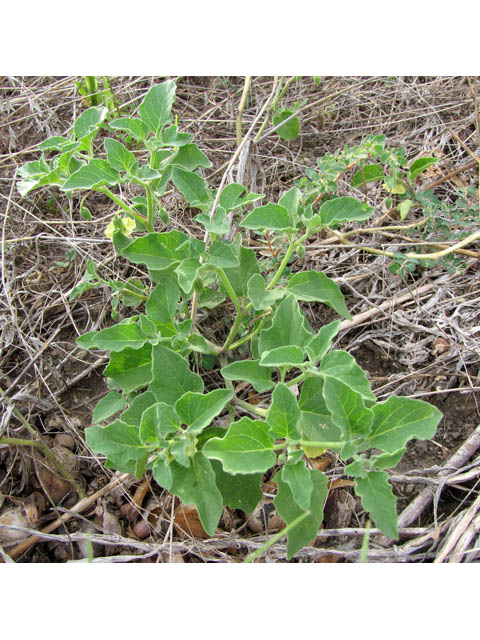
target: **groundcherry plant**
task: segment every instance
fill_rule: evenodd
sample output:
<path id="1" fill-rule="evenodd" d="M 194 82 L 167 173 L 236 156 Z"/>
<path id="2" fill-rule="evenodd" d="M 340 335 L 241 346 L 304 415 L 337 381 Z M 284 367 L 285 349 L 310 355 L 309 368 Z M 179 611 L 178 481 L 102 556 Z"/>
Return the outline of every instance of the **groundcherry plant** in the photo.
<path id="1" fill-rule="evenodd" d="M 345 463 L 344 474 L 354 479 L 354 489 L 378 528 L 389 538 L 398 539 L 396 501 L 386 470 L 399 464 L 409 440 L 432 438 L 442 414 L 425 401 L 393 396 L 378 403 L 365 373 L 347 351 L 331 348 L 341 322 L 339 318 L 314 331 L 301 307 L 302 302 L 327 304 L 340 318 L 351 318 L 338 284 L 320 272 L 309 270 L 291 272 L 288 264 L 305 253 L 306 240 L 326 228 L 369 219 L 374 209 L 351 197 L 332 197 L 321 203 L 294 186 L 275 203 L 262 204 L 263 195 L 249 192 L 242 184 L 229 184 L 218 193 L 210 188 L 197 169 L 212 166 L 205 155 L 173 121 L 172 108 L 175 98 L 175 82 L 167 81 L 150 88 L 138 110 L 138 117 L 123 117 L 109 121 L 101 159 L 94 156 L 94 144 L 107 115 L 104 106 L 89 108 L 77 118 L 69 137 L 52 137 L 39 145 L 42 157 L 21 167 L 20 193 L 24 195 L 39 187 L 52 184 L 67 194 L 97 191 L 112 199 L 119 209 L 106 231 L 117 254 L 148 271 L 152 284 L 149 288 L 139 279 L 125 283 L 102 279 L 91 261 L 83 279 L 71 292 L 72 300 L 92 287 L 109 285 L 137 313 L 109 327 L 84 334 L 76 341 L 81 348 L 110 351 L 110 361 L 104 372 L 111 390 L 97 404 L 85 438 L 92 451 L 106 457 L 105 466 L 141 477 L 149 469 L 157 483 L 187 504 L 195 504 L 205 531 L 213 537 L 224 506 L 252 513 L 262 496 L 261 483 L 266 473 L 276 484 L 275 508 L 286 524 L 288 560 L 314 539 L 321 524 L 328 490 L 327 478 L 310 460 L 330 449 Z M 194 218 L 206 231 L 202 240 L 175 229 L 158 232 L 155 228 L 169 220 L 160 198 L 172 184 L 199 213 Z M 118 185 L 140 186 L 145 193 L 126 202 Z M 245 230 L 272 250 L 257 253 L 247 244 Z M 223 319 L 223 331 L 214 331 L 208 317 L 214 312 Z M 233 241 L 227 241 L 234 223 L 240 228 Z M 135 140 L 135 153 L 125 146 Z"/>

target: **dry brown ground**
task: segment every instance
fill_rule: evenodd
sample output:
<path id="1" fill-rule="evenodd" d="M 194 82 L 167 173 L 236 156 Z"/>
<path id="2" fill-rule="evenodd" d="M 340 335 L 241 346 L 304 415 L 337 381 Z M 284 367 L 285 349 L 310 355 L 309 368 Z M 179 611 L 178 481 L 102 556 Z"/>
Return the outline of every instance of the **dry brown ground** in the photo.
<path id="1" fill-rule="evenodd" d="M 106 356 L 79 351 L 74 342 L 77 335 L 110 323 L 108 291 L 96 290 L 69 303 L 67 294 L 82 276 L 88 258 L 93 258 L 107 275 L 125 279 L 133 275 L 128 264 L 114 256 L 103 231 L 114 209 L 96 193 L 86 201 L 95 218 L 87 223 L 78 215 L 79 198 L 67 199 L 57 191 L 39 190 L 22 199 L 15 189 L 15 170 L 26 161 L 37 158 L 36 145 L 50 135 L 64 135 L 83 108 L 73 77 L 3 77 L 0 81 L 0 184 L 2 233 L 0 314 L 1 436 L 29 439 L 33 428 L 69 468 L 80 488 L 90 496 L 109 484 L 113 476 L 87 448 L 83 435 L 96 402 L 105 392 L 102 370 Z M 480 508 L 478 492 L 480 435 L 479 266 L 479 243 L 466 247 L 473 255 L 452 275 L 443 262 L 404 276 L 390 273 L 388 259 L 362 251 L 361 244 L 389 249 L 399 246 L 406 239 L 358 236 L 354 246 L 328 245 L 309 248 L 304 263 L 342 281 L 348 307 L 354 316 L 371 310 L 371 317 L 341 332 L 339 342 L 367 371 L 378 399 L 393 393 L 429 400 L 445 414 L 433 441 L 412 443 L 401 465 L 390 474 L 399 502 L 402 537 L 394 548 L 376 534 L 370 539 L 369 560 L 378 562 L 475 561 L 479 552 Z M 480 117 L 476 103 L 476 79 L 457 77 L 324 77 L 318 87 L 308 77 L 293 82 L 284 103 L 305 102 L 301 117 L 301 136 L 288 143 L 266 130 L 251 154 L 255 182 L 247 186 L 274 201 L 323 154 L 360 142 L 369 134 L 385 134 L 388 146 L 405 146 L 408 159 L 431 154 L 441 159 L 427 178 L 443 201 L 452 203 L 456 188 L 471 185 L 478 188 L 478 170 L 468 150 L 480 156 Z M 0 528 L 0 551 L 6 562 L 11 555 L 19 562 L 61 562 L 85 557 L 88 538 L 99 561 L 184 562 L 238 562 L 265 542 L 264 532 L 252 533 L 241 518 L 223 518 L 224 531 L 210 540 L 180 535 L 171 525 L 172 502 L 157 486 L 131 481 L 94 499 L 65 525 L 46 528 L 64 513 L 78 510 L 79 492 L 52 472 L 37 449 L 0 444 L 0 523 L 15 525 L 16 529 Z M 189 132 L 214 165 L 204 174 L 212 186 L 217 186 L 236 147 L 235 118 L 243 87 L 243 77 L 180 77 L 175 108 L 182 129 Z M 297 554 L 295 562 L 357 561 L 367 516 L 346 486 L 336 484 L 329 497 L 324 525 L 314 545 Z M 111 80 L 120 105 L 135 107 L 158 77 L 117 77 Z M 245 133 L 272 89 L 272 77 L 254 78 L 243 119 Z M 181 197 L 172 193 L 165 200 L 174 226 L 201 235 Z M 385 196 L 374 190 L 368 196 L 376 206 L 375 221 L 385 214 Z M 265 561 L 284 561 L 284 544 L 270 548 Z M 448 340 L 449 350 L 439 355 L 431 346 L 438 336 Z M 317 308 L 307 309 L 313 325 L 325 321 Z M 43 531 L 33 544 L 18 547 L 23 537 Z M 328 471 L 333 481 L 342 475 L 334 463 Z M 157 528 L 144 529 L 147 518 L 157 521 Z M 74 249 L 75 260 L 65 261 L 66 252 Z M 478 231 L 480 225 L 472 220 L 468 232 Z M 406 293 L 409 299 L 392 304 Z M 410 242 L 423 242 L 419 235 Z"/>

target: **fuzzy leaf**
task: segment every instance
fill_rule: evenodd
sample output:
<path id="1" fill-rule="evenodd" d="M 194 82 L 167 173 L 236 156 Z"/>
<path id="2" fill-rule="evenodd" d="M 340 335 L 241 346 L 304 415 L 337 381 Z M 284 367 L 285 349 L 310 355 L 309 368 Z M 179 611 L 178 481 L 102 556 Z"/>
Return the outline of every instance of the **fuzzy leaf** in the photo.
<path id="1" fill-rule="evenodd" d="M 171 350 L 161 345 L 156 345 L 152 350 L 153 361 L 152 366 L 153 378 L 150 387 L 158 402 L 163 402 L 170 405 L 174 405 L 181 396 L 188 391 L 203 393 L 203 379 L 198 375 L 190 371 L 189 363 L 183 357 Z"/>
<path id="2" fill-rule="evenodd" d="M 294 395 L 285 384 L 280 382 L 277 385 L 272 395 L 272 403 L 267 415 L 267 422 L 270 427 L 270 435 L 274 438 L 299 439 L 300 435 L 297 428 L 301 417 L 301 412 Z"/>
<path id="3" fill-rule="evenodd" d="M 127 149 L 123 144 L 112 138 L 106 138 L 104 142 L 104 146 L 107 153 L 108 162 L 112 168 L 122 172 L 130 171 L 136 161 L 134 154 Z"/>
<path id="4" fill-rule="evenodd" d="M 139 113 L 142 120 L 155 135 L 165 125 L 170 123 L 172 119 L 171 109 L 175 98 L 176 85 L 173 81 L 169 80 L 160 84 L 153 86 L 146 95 L 139 108 Z"/>
<path id="5" fill-rule="evenodd" d="M 340 222 L 355 221 L 362 221 L 370 218 L 374 210 L 373 208 L 351 197 L 345 196 L 332 199 L 325 202 L 321 207 L 319 212 L 319 216 L 322 224 L 326 226 L 334 225 Z"/>
<path id="6" fill-rule="evenodd" d="M 260 353 L 279 347 L 293 345 L 301 348 L 310 341 L 312 334 L 304 326 L 305 317 L 298 304 L 294 296 L 289 295 L 280 303 L 273 317 L 271 327 L 261 330 L 259 341 L 259 349 Z"/>
<path id="7" fill-rule="evenodd" d="M 387 536 L 395 540 L 398 539 L 397 517 L 396 504 L 397 500 L 393 493 L 392 488 L 388 481 L 388 476 L 386 472 L 380 471 L 372 471 L 367 474 L 365 478 L 356 478 L 355 483 L 355 492 L 361 499 L 363 507 L 370 513 L 376 526 Z"/>
<path id="8" fill-rule="evenodd" d="M 252 513 L 262 497 L 261 484 L 263 473 L 230 475 L 224 471 L 220 462 L 212 459 L 211 463 L 216 475 L 216 484 L 223 497 L 224 504 L 232 509 L 240 509 L 247 513 Z"/>
<path id="9" fill-rule="evenodd" d="M 134 349 L 138 349 L 144 346 L 148 339 L 142 331 L 138 324 L 134 323 L 120 323 L 97 332 L 93 339 L 97 348 L 109 351 L 121 351 L 127 348 Z"/>
<path id="10" fill-rule="evenodd" d="M 265 197 L 263 194 L 250 193 L 242 184 L 233 183 L 226 186 L 222 191 L 220 197 L 219 203 L 228 213 L 241 206 L 252 203 Z"/>
<path id="11" fill-rule="evenodd" d="M 257 207 L 242 220 L 240 226 L 253 230 L 263 231 L 265 230 L 291 232 L 296 229 L 291 222 L 288 210 L 282 206 L 274 203 L 270 203 L 264 206 Z"/>
<path id="12" fill-rule="evenodd" d="M 140 440 L 138 427 L 126 424 L 120 420 L 117 420 L 105 427 L 93 426 L 85 429 L 86 440 L 89 447 L 94 453 L 102 454 L 114 458 L 116 462 L 120 467 L 133 460 L 138 460 L 144 457 L 149 450 Z M 122 472 L 122 467 L 118 469 Z"/>
<path id="13" fill-rule="evenodd" d="M 109 126 L 114 129 L 124 131 L 128 133 L 136 140 L 141 141 L 145 140 L 148 134 L 148 129 L 142 120 L 138 118 L 128 117 L 121 117 L 113 120 L 109 122 Z"/>
<path id="14" fill-rule="evenodd" d="M 300 460 L 294 464 L 286 464 L 283 468 L 281 474 L 282 480 L 289 485 L 293 497 L 296 504 L 303 510 L 308 510 L 310 506 L 310 501 L 313 485 L 309 471 L 306 466 L 304 461 Z"/>
<path id="15" fill-rule="evenodd" d="M 172 178 L 173 182 L 177 188 L 191 205 L 195 203 L 206 203 L 209 199 L 209 195 L 206 186 L 205 180 L 197 174 L 175 166 L 172 172 Z"/>
<path id="16" fill-rule="evenodd" d="M 148 268 L 154 270 L 162 270 L 168 268 L 175 262 L 188 257 L 188 249 L 185 244 L 188 240 L 188 236 L 185 234 L 176 230 L 171 230 L 173 231 L 162 233 L 153 232 L 141 237 L 135 239 L 124 248 L 121 253 L 132 262 L 147 265 Z"/>
<path id="17" fill-rule="evenodd" d="M 341 322 L 339 319 L 320 328 L 316 336 L 312 337 L 311 341 L 304 347 L 312 364 L 316 365 L 324 356 L 329 351 L 334 337 L 337 335 Z"/>
<path id="18" fill-rule="evenodd" d="M 272 388 L 274 384 L 271 379 L 271 369 L 259 365 L 259 360 L 244 360 L 242 361 L 236 361 L 222 368 L 220 372 L 226 380 L 240 380 L 249 382 L 257 392 L 262 393 Z"/>
<path id="19" fill-rule="evenodd" d="M 255 310 L 262 310 L 272 306 L 285 295 L 285 291 L 281 289 L 266 290 L 266 287 L 264 279 L 260 274 L 257 273 L 252 275 L 248 282 L 247 287 L 248 297 L 252 302 Z"/>
<path id="20" fill-rule="evenodd" d="M 127 348 L 120 352 L 113 352 L 110 358 L 110 362 L 104 371 L 104 375 L 112 380 L 122 389 L 124 393 L 128 393 L 142 387 L 146 386 L 152 379 L 152 348 L 151 344 L 146 344 L 139 349 L 135 349 Z"/>
<path id="21" fill-rule="evenodd" d="M 221 461 L 224 471 L 230 474 L 244 474 L 263 473 L 275 464 L 276 456 L 273 449 L 274 441 L 268 433 L 269 425 L 261 421 L 243 417 L 238 421 L 231 424 L 226 435 L 222 438 L 212 438 L 204 445 L 203 452 L 205 456 Z"/>
<path id="22" fill-rule="evenodd" d="M 157 443 L 180 429 L 180 420 L 174 409 L 169 405 L 160 402 L 152 405 L 145 409 L 141 417 L 139 434 L 141 439 L 145 444 L 150 443 Z"/>
<path id="23" fill-rule="evenodd" d="M 321 362 L 319 370 L 321 376 L 325 378 L 330 377 L 337 378 L 360 394 L 366 403 L 367 406 L 372 403 L 376 402 L 376 397 L 372 392 L 367 378 L 365 373 L 358 365 L 353 357 L 348 353 L 342 350 L 336 350 L 326 354 Z"/>
<path id="24" fill-rule="evenodd" d="M 331 279 L 326 276 L 321 272 L 313 271 L 303 271 L 290 276 L 287 286 L 287 291 L 291 293 L 298 299 L 304 301 L 315 301 L 322 302 L 333 309 L 340 315 L 348 319 L 352 318 L 345 304 L 343 295 L 340 290 L 339 286 Z"/>
<path id="25" fill-rule="evenodd" d="M 92 189 L 104 185 L 108 185 L 112 186 L 117 184 L 120 180 L 120 176 L 118 172 L 109 165 L 109 163 L 102 159 L 98 159 L 94 158 L 87 164 L 81 167 L 71 175 L 69 179 L 62 185 L 61 189 L 65 192 L 76 190 Z"/>
<path id="26" fill-rule="evenodd" d="M 292 367 L 301 365 L 305 358 L 303 350 L 296 346 L 283 346 L 268 351 L 264 351 L 260 360 L 260 366 L 267 366 L 276 367 L 283 366 Z"/>
<path id="27" fill-rule="evenodd" d="M 213 419 L 223 410 L 225 406 L 233 397 L 233 391 L 222 389 L 216 389 L 205 395 L 193 392 L 187 392 L 176 402 L 175 409 L 182 422 L 188 427 L 186 431 L 188 433 L 197 435 L 206 427 L 211 423 Z"/>
<path id="28" fill-rule="evenodd" d="M 119 411 L 122 411 L 125 406 L 125 400 L 121 394 L 112 391 L 102 398 L 97 404 L 94 410 L 92 418 L 92 424 L 96 424 L 105 420 Z"/>

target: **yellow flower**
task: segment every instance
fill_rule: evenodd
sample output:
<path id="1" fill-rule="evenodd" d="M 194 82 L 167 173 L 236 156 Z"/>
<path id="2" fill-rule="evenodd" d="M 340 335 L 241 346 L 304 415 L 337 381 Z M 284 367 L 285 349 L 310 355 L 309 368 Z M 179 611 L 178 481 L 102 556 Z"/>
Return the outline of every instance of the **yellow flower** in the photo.
<path id="1" fill-rule="evenodd" d="M 119 231 L 126 236 L 129 237 L 134 230 L 136 225 L 135 221 L 133 218 L 126 216 L 122 218 L 116 216 L 109 224 L 105 230 L 105 236 L 111 240 L 112 240 L 114 231 Z"/>

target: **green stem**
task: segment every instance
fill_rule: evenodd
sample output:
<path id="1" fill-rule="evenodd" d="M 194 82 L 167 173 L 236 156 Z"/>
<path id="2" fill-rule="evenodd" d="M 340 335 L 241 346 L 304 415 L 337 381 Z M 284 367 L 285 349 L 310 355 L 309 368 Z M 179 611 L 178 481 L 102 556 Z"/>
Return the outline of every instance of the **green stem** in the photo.
<path id="1" fill-rule="evenodd" d="M 290 237 L 289 242 L 289 246 L 282 261 L 272 279 L 266 286 L 266 290 L 270 290 L 276 285 L 288 263 L 294 251 L 295 247 L 295 243 Z"/>
<path id="2" fill-rule="evenodd" d="M 257 406 L 237 398 L 236 397 L 233 401 L 236 405 L 241 407 L 252 413 L 260 416 L 261 417 L 267 417 L 268 410 Z"/>
<path id="3" fill-rule="evenodd" d="M 133 218 L 144 224 L 147 224 L 147 219 L 143 216 L 139 214 L 125 203 L 119 198 L 109 189 L 105 186 L 98 186 L 95 190 L 105 194 L 108 197 L 116 204 L 125 211 L 129 213 Z"/>
<path id="4" fill-rule="evenodd" d="M 295 442 L 295 444 L 309 448 L 318 448 L 331 449 L 335 449 L 343 447 L 347 443 L 344 441 L 331 442 L 313 441 L 304 440 L 300 440 Z"/>
<path id="5" fill-rule="evenodd" d="M 306 511 L 301 514 L 291 522 L 283 529 L 279 532 L 273 536 L 260 548 L 248 556 L 243 562 L 248 563 L 252 562 L 259 557 L 281 538 L 287 534 L 295 527 L 299 524 L 306 518 L 311 515 L 311 511 Z"/>
<path id="6" fill-rule="evenodd" d="M 149 184 L 145 185 L 147 200 L 147 217 L 146 226 L 148 231 L 153 232 L 154 230 L 154 206 L 153 193 L 151 188 Z"/>
<path id="7" fill-rule="evenodd" d="M 221 267 L 216 267 L 215 271 L 221 279 L 224 286 L 226 290 L 234 305 L 235 309 L 238 314 L 242 313 L 241 306 L 240 302 L 233 288 L 224 271 Z"/>

